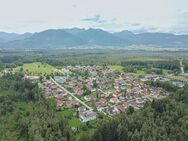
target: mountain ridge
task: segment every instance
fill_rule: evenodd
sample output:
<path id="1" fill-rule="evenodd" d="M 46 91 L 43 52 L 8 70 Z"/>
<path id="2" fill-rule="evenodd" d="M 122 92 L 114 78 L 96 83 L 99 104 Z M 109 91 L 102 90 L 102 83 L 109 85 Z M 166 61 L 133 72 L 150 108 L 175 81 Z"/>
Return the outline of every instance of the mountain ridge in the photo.
<path id="1" fill-rule="evenodd" d="M 188 35 L 177 35 L 169 33 L 158 33 L 160 32 L 152 33 L 146 33 L 134 34 L 133 32 L 126 30 L 124 30 L 120 32 L 112 33 L 105 31 L 101 29 L 97 29 L 91 28 L 87 29 L 81 28 L 72 28 L 68 29 L 50 29 L 39 32 L 33 33 L 28 33 L 20 34 L 12 33 L 0 32 L 0 47 L 3 48 L 15 48 L 19 47 L 26 48 L 60 48 L 73 47 L 85 45 L 113 46 L 116 47 L 116 46 L 125 47 L 132 45 L 152 45 L 162 47 L 173 47 L 171 48 L 180 47 L 188 47 Z"/>

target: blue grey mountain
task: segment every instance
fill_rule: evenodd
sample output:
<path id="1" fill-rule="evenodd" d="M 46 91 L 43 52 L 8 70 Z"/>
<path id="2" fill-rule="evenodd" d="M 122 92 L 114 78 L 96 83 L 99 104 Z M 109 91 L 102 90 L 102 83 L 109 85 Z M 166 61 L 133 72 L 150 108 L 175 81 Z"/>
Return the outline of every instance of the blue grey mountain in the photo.
<path id="1" fill-rule="evenodd" d="M 152 45 L 162 47 L 188 47 L 188 35 L 176 35 L 168 33 L 147 33 L 135 34 L 129 31 L 123 31 L 115 33 L 111 33 L 100 29 L 91 29 L 93 28 L 87 29 L 73 28 L 71 29 L 51 29 L 36 33 L 31 34 L 31 33 L 20 34 L 0 32 L 0 47 L 3 48 L 9 48 L 7 47 L 15 48 L 19 47 L 26 48 L 60 48 L 73 47 L 85 45 L 96 45 L 103 46 L 126 47 L 130 45 Z"/>

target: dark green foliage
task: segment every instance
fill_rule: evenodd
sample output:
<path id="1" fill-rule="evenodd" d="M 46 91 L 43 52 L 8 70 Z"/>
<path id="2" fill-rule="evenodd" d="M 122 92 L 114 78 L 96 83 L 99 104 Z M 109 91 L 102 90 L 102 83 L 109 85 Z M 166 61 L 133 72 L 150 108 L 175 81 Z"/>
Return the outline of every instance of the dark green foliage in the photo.
<path id="1" fill-rule="evenodd" d="M 143 69 L 143 67 L 146 68 L 157 68 L 170 70 L 174 70 L 174 71 L 179 69 L 180 68 L 179 63 L 179 61 L 178 60 L 160 61 L 147 61 L 149 62 L 145 61 L 141 60 L 142 61 L 123 61 L 121 64 L 121 65 L 126 67 L 125 70 L 125 71 L 130 72 L 134 72 L 134 71 Z M 159 71 L 161 71 L 162 70 L 150 70 L 159 74 L 163 73 Z"/>
<path id="2" fill-rule="evenodd" d="M 15 141 L 19 140 L 23 141 L 70 141 L 75 139 L 72 135 L 72 132 L 68 125 L 67 121 L 62 117 L 57 114 L 55 108 L 55 104 L 53 100 L 48 102 L 43 99 L 42 94 L 38 87 L 38 85 L 27 80 L 24 80 L 22 74 L 5 74 L 0 80 L 0 94 L 3 92 L 6 92 L 6 95 L 0 95 L 0 136 L 0 140 L 5 141 Z"/>

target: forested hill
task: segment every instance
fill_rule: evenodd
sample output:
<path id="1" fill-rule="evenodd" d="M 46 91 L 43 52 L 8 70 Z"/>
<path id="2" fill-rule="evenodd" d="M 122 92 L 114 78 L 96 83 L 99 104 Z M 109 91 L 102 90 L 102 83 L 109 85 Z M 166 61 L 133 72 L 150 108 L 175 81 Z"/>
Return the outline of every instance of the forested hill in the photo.
<path id="1" fill-rule="evenodd" d="M 101 47 L 110 46 L 115 48 L 118 47 L 126 47 L 132 45 L 150 45 L 160 47 L 166 47 L 171 48 L 176 47 L 181 48 L 188 47 L 188 35 L 176 35 L 168 33 L 147 33 L 135 34 L 129 31 L 123 31 L 115 33 L 111 33 L 100 29 L 93 29 L 91 28 L 86 30 L 86 29 L 73 28 L 71 29 L 51 29 L 36 33 L 32 34 L 28 34 L 30 33 L 20 35 L 4 33 L 1 35 L 0 33 L 0 47 L 3 48 L 58 48 L 76 47 L 89 46 L 103 46 Z"/>
<path id="2" fill-rule="evenodd" d="M 143 109 L 135 112 L 132 108 L 129 108 L 128 113 L 117 117 L 111 120 L 106 122 L 102 125 L 91 135 L 85 134 L 81 139 L 81 141 L 174 141 L 187 141 L 188 137 L 188 88 L 184 89 L 178 89 L 168 83 L 160 83 L 150 83 L 153 85 L 162 87 L 175 93 L 168 98 L 160 100 L 156 100 L 151 103 L 146 103 Z"/>
<path id="3" fill-rule="evenodd" d="M 7 74 L 0 78 L 0 141 L 72 141 L 74 138 L 71 130 L 68 126 L 66 120 L 62 117 L 56 114 L 55 107 L 53 107 L 55 103 L 52 101 L 47 102 L 42 98 L 40 90 L 38 89 L 38 85 L 26 80 L 23 80 L 23 74 L 17 74 L 13 75 L 11 74 Z"/>

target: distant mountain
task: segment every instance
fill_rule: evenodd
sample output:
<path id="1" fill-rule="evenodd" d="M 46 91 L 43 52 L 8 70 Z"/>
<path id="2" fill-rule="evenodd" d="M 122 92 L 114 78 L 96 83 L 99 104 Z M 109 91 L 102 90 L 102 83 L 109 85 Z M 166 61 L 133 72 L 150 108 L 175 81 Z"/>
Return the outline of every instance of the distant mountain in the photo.
<path id="1" fill-rule="evenodd" d="M 93 29 L 91 28 L 87 30 L 83 29 L 67 29 L 66 31 L 78 37 L 88 44 L 103 45 L 111 46 L 118 45 L 116 46 L 126 45 L 126 42 L 122 39 L 108 32 L 104 31 L 100 29 Z"/>
<path id="2" fill-rule="evenodd" d="M 129 31 L 125 30 L 120 32 L 114 33 L 114 35 L 120 38 L 129 44 L 136 44 L 137 42 L 136 37 L 135 39 L 135 34 Z"/>
<path id="3" fill-rule="evenodd" d="M 153 45 L 163 47 L 188 47 L 188 35 L 176 35 L 168 33 L 149 33 L 133 34 L 132 32 L 128 31 L 121 31 L 123 32 L 114 33 L 114 35 L 125 40 L 128 40 L 130 44 L 143 45 Z"/>
<path id="4" fill-rule="evenodd" d="M 29 33 L 20 34 L 12 33 L 0 32 L 0 43 L 4 43 L 17 40 L 22 40 L 31 36 L 33 34 Z"/>
<path id="5" fill-rule="evenodd" d="M 3 45 L 6 47 L 18 47 L 35 48 L 47 48 L 51 47 L 58 48 L 65 47 L 76 46 L 80 45 L 85 44 L 80 38 L 73 35 L 61 29 L 60 30 L 56 30 L 50 29 L 45 31 L 33 34 L 32 36 L 23 40 L 13 41 Z"/>
<path id="6" fill-rule="evenodd" d="M 71 29 L 51 29 L 37 33 L 31 34 L 30 33 L 22 34 L 8 33 L 0 32 L 0 47 L 10 47 L 15 48 L 13 47 L 35 48 L 61 48 L 81 46 L 89 45 L 110 46 L 118 47 L 118 46 L 122 47 L 126 47 L 130 45 L 152 45 L 162 47 L 188 47 L 188 35 L 177 35 L 166 33 L 149 33 L 135 34 L 129 31 L 123 31 L 115 33 L 111 33 L 104 31 L 100 29 L 91 29 L 93 28 L 87 29 L 73 28 Z"/>
<path id="7" fill-rule="evenodd" d="M 166 33 L 144 33 L 136 35 L 136 39 L 138 43 L 143 44 L 151 44 L 163 47 L 188 47 L 188 35 L 177 35 Z"/>

